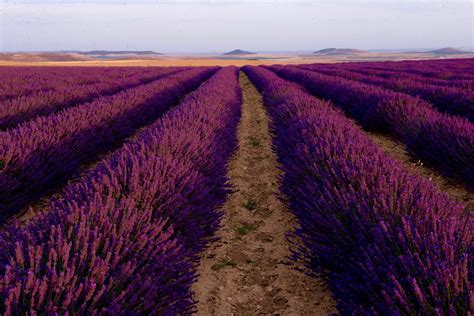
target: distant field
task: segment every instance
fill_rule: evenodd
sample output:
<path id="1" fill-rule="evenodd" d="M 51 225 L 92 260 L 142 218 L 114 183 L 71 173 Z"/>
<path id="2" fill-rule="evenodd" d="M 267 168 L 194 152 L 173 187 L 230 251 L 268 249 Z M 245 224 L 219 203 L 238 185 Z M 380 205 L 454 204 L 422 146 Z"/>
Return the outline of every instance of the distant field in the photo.
<path id="1" fill-rule="evenodd" d="M 132 57 L 123 58 L 106 56 L 102 58 L 93 58 L 81 56 L 74 54 L 0 54 L 0 65 L 9 66 L 37 66 L 41 65 L 46 66 L 231 66 L 257 65 L 290 64 L 329 63 L 363 61 L 385 61 L 438 59 L 455 58 L 473 58 L 474 54 L 446 54 L 414 53 L 375 53 L 366 52 L 355 54 L 331 55 L 297 54 L 266 54 L 207 56 L 162 56 L 146 58 L 142 57 Z"/>

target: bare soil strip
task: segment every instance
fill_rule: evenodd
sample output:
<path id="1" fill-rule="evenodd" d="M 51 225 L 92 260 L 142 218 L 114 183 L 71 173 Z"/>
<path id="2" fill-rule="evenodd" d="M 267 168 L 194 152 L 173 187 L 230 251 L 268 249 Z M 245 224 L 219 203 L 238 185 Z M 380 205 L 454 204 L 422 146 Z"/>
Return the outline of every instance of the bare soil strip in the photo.
<path id="1" fill-rule="evenodd" d="M 419 160 L 409 154 L 405 145 L 402 143 L 388 136 L 374 133 L 367 133 L 368 136 L 383 150 L 392 157 L 400 161 L 409 169 L 432 181 L 441 191 L 443 191 L 455 199 L 466 203 L 468 210 L 474 211 L 474 192 L 465 187 L 463 184 L 452 179 L 444 176 L 434 169 L 425 165 Z"/>
<path id="2" fill-rule="evenodd" d="M 296 224 L 295 219 L 290 212 L 278 199 L 280 173 L 275 155 L 271 148 L 272 140 L 269 132 L 268 121 L 263 105 L 261 96 L 245 75 L 241 74 L 240 80 L 243 90 L 243 110 L 238 135 L 240 148 L 230 163 L 228 174 L 235 192 L 230 194 L 223 208 L 225 213 L 221 228 L 217 234 L 220 239 L 208 248 L 202 257 L 198 272 L 200 276 L 193 287 L 194 297 L 198 300 L 197 315 L 259 315 L 263 314 L 300 315 L 328 315 L 336 312 L 335 305 L 324 279 L 314 278 L 306 275 L 302 264 L 292 262 L 287 258 L 290 254 L 290 244 L 286 238 L 286 234 L 292 231 Z"/>

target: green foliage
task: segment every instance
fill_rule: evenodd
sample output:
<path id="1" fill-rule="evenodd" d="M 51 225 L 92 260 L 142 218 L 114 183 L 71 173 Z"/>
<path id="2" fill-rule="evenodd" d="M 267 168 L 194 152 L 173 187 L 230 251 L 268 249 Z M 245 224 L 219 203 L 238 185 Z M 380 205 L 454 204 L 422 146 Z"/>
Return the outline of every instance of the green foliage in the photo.
<path id="1" fill-rule="evenodd" d="M 234 268 L 238 265 L 236 263 L 230 260 L 222 260 L 222 261 L 211 266 L 211 269 L 216 271 L 224 268 L 229 266 Z"/>
<path id="2" fill-rule="evenodd" d="M 243 224 L 243 225 L 237 228 L 236 229 L 237 233 L 241 235 L 246 235 L 256 230 L 256 227 L 250 224 Z"/>
<path id="3" fill-rule="evenodd" d="M 251 137 L 250 142 L 253 147 L 258 147 L 260 144 L 260 140 L 256 137 Z"/>
<path id="4" fill-rule="evenodd" d="M 257 206 L 257 204 L 255 200 L 249 199 L 251 200 L 249 200 L 245 203 L 244 207 L 249 210 L 255 210 Z"/>

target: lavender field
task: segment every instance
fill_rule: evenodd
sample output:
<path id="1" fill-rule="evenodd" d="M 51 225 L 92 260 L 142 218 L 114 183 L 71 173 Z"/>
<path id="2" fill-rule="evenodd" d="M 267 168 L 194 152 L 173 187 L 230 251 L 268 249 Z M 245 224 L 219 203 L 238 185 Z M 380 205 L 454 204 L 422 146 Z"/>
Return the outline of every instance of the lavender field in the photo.
<path id="1" fill-rule="evenodd" d="M 329 315 L 474 315 L 474 59 L 443 59 L 418 61 L 210 67 L 0 67 L 0 315 L 255 315 L 264 314 Z M 253 296 L 263 291 L 265 300 L 257 302 Z"/>

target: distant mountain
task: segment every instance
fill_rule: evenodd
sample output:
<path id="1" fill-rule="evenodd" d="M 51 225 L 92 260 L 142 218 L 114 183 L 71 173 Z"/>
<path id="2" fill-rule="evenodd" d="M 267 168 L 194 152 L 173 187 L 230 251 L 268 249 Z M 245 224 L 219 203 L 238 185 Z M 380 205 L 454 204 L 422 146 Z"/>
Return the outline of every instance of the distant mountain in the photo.
<path id="1" fill-rule="evenodd" d="M 458 49 L 451 47 L 447 47 L 445 48 L 438 49 L 436 50 L 429 51 L 426 53 L 441 54 L 463 54 L 470 53 L 467 51 L 463 51 L 465 50 Z"/>
<path id="2" fill-rule="evenodd" d="M 90 59 L 85 56 L 77 54 L 69 53 L 63 53 L 53 52 L 43 53 L 40 52 L 36 53 L 0 53 L 0 60 L 5 61 L 30 62 L 53 62 L 76 61 L 82 61 Z"/>
<path id="3" fill-rule="evenodd" d="M 82 52 L 78 50 L 58 50 L 60 51 L 56 51 L 44 52 L 47 53 L 56 53 L 73 54 L 79 54 Z"/>
<path id="4" fill-rule="evenodd" d="M 242 50 L 240 49 L 235 49 L 237 50 L 233 50 L 229 52 L 222 54 L 225 55 L 242 55 L 257 54 L 252 52 Z"/>
<path id="5" fill-rule="evenodd" d="M 327 48 L 317 51 L 316 51 L 312 54 L 331 55 L 339 55 L 354 54 L 363 53 L 366 51 L 360 51 L 362 50 L 343 48 L 345 49 L 331 48 Z"/>
<path id="6" fill-rule="evenodd" d="M 163 54 L 152 51 L 117 51 L 99 50 L 96 50 L 92 51 L 83 52 L 80 54 L 87 55 L 161 55 Z"/>

